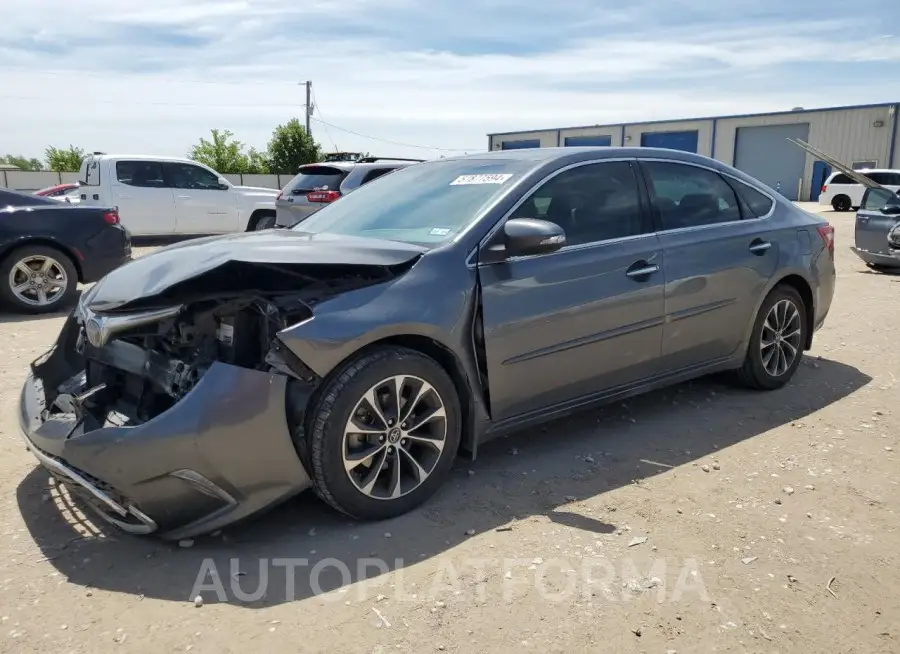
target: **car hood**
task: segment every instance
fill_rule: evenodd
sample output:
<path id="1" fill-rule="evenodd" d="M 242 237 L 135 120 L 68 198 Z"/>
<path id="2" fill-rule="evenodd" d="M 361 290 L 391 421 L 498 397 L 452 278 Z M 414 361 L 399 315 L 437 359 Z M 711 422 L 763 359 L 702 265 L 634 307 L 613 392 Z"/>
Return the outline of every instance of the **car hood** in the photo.
<path id="1" fill-rule="evenodd" d="M 302 286 L 304 282 L 342 275 L 368 273 L 376 269 L 380 271 L 410 264 L 424 254 L 425 248 L 412 244 L 331 234 L 312 234 L 290 230 L 265 230 L 241 234 L 200 238 L 168 246 L 132 261 L 110 273 L 85 293 L 83 303 L 95 311 L 111 311 L 139 305 L 145 307 L 176 303 L 201 296 L 219 296 L 244 293 L 286 292 Z"/>

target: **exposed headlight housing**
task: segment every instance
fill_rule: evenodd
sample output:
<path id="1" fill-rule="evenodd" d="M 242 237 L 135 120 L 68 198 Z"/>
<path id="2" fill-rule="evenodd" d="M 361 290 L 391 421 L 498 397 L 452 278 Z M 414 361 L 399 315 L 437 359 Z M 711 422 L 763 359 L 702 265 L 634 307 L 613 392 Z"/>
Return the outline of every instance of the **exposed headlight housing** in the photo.
<path id="1" fill-rule="evenodd" d="M 80 303 L 79 310 L 87 341 L 93 348 L 100 348 L 110 341 L 113 336 L 120 332 L 175 317 L 183 310 L 183 305 L 121 315 L 96 314 Z"/>
<path id="2" fill-rule="evenodd" d="M 891 246 L 896 249 L 900 249 L 900 223 L 897 223 L 891 230 L 888 234 L 888 241 Z"/>

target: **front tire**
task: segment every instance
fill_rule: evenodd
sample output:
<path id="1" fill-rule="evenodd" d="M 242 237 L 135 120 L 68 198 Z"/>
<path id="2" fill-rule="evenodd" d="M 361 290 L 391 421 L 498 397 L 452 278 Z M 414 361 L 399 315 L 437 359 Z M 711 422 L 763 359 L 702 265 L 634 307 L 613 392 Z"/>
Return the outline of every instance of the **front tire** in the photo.
<path id="1" fill-rule="evenodd" d="M 460 401 L 454 385 L 446 371 L 432 359 L 418 352 L 404 348 L 388 347 L 377 349 L 346 364 L 324 387 L 310 416 L 304 451 L 309 453 L 310 472 L 318 494 L 335 509 L 356 519 L 377 520 L 398 516 L 420 505 L 437 490 L 449 474 L 460 442 L 461 422 Z"/>
<path id="2" fill-rule="evenodd" d="M 807 323 L 807 313 L 804 301 L 795 288 L 785 285 L 781 285 L 773 289 L 760 308 L 754 324 L 745 360 L 737 375 L 742 384 L 756 390 L 773 390 L 781 388 L 790 381 L 801 361 L 809 327 Z"/>
<path id="3" fill-rule="evenodd" d="M 70 258 L 59 250 L 44 246 L 32 245 L 18 248 L 7 256 L 0 265 L 0 299 L 7 305 L 22 313 L 31 314 L 43 314 L 58 311 L 72 302 L 77 291 L 78 274 Z"/>
<path id="4" fill-rule="evenodd" d="M 276 216 L 274 212 L 269 213 L 263 213 L 254 218 L 249 231 L 259 231 L 274 228 L 276 223 Z"/>

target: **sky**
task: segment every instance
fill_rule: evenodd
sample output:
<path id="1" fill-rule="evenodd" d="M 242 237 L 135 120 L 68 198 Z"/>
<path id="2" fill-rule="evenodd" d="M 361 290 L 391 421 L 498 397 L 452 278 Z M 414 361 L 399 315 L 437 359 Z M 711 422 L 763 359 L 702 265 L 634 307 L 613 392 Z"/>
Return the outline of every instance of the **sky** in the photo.
<path id="1" fill-rule="evenodd" d="M 311 132 L 324 148 L 421 158 L 487 150 L 487 133 L 584 125 L 900 101 L 900 0 L 553 0 L 157 0 L 133 3 L 119 0 L 0 0 L 0 152 L 41 158 L 46 147 L 75 145 L 88 151 L 181 156 L 212 128 L 227 129 L 248 146 L 264 148 L 275 126 L 304 114 L 304 80 L 312 80 L 315 103 Z"/>

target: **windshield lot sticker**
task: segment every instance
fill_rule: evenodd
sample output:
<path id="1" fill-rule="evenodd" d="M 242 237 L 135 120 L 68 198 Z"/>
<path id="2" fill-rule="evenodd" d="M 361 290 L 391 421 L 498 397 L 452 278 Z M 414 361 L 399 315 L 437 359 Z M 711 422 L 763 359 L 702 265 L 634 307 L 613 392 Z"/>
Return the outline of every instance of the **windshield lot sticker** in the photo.
<path id="1" fill-rule="evenodd" d="M 430 235 L 439 236 L 444 236 L 448 235 L 451 231 L 449 228 L 433 228 L 429 233 Z"/>
<path id="2" fill-rule="evenodd" d="M 450 185 L 466 185 L 489 184 L 503 184 L 513 176 L 512 174 L 472 174 L 470 175 L 461 175 L 452 181 Z"/>

